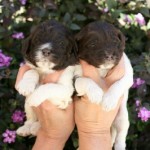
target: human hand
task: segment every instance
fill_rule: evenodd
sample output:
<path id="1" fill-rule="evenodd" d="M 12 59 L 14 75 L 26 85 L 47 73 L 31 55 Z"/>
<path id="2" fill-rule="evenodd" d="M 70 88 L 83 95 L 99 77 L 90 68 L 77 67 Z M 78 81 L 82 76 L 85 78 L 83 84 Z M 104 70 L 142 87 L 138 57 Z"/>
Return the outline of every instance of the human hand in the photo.
<path id="1" fill-rule="evenodd" d="M 41 105 L 35 108 L 34 109 L 38 116 L 38 119 L 41 125 L 41 127 L 38 133 L 36 141 L 34 147 L 33 145 L 33 150 L 42 150 L 40 149 L 49 150 L 62 150 L 64 146 L 64 145 L 71 133 L 74 127 L 74 117 L 73 110 L 74 112 L 73 105 L 74 104 L 70 104 L 65 110 L 62 110 L 58 108 L 50 102 L 46 100 L 45 100 Z M 44 84 L 54 82 L 52 83 L 56 83 L 58 80 L 60 76 L 62 71 L 58 72 L 54 73 L 56 74 L 49 74 L 40 82 Z M 15 87 L 17 87 L 18 84 L 22 78 L 24 74 L 27 70 L 31 70 L 29 69 L 31 68 L 25 65 L 20 68 L 18 74 Z"/>
<path id="2" fill-rule="evenodd" d="M 104 110 L 109 111 L 116 108 L 118 103 L 119 98 L 120 98 L 125 91 L 121 90 L 125 88 L 122 88 L 123 84 L 125 87 L 125 83 L 124 85 L 123 82 L 127 82 L 127 81 L 123 79 L 124 80 L 121 80 L 123 77 L 125 73 L 125 68 L 124 59 L 123 55 L 118 65 L 113 68 L 113 69 L 109 71 L 107 75 L 104 79 L 105 82 L 109 88 L 108 88 L 107 92 L 104 93 L 103 97 L 102 102 L 101 104 Z M 110 100 L 111 98 L 111 102 Z"/>
<path id="3" fill-rule="evenodd" d="M 41 127 L 38 133 L 35 145 L 34 144 L 33 150 L 42 150 L 40 149 L 49 150 L 62 150 L 66 142 L 74 128 L 74 113 L 73 104 L 71 104 L 64 110 L 58 108 L 49 101 L 46 100 L 39 106 L 34 109 L 35 110 L 41 125 Z"/>
<path id="4" fill-rule="evenodd" d="M 103 110 L 102 106 L 100 105 L 94 104 L 89 101 L 86 95 L 80 99 L 76 97 L 75 100 L 75 121 L 77 125 L 79 136 L 79 149 L 82 150 L 97 150 L 101 149 L 106 150 L 110 150 L 111 148 L 111 143 L 110 128 L 115 117 L 118 111 L 122 99 L 121 97 L 116 108 L 115 109 L 108 112 Z M 83 69 L 83 75 L 86 77 L 90 78 L 94 81 L 102 88 L 104 92 L 106 92 L 111 84 L 115 81 L 114 77 L 110 75 L 108 79 L 108 80 L 100 78 L 99 74 L 96 68 L 90 65 L 83 61 L 81 61 L 81 62 Z M 113 81 L 112 83 L 112 79 L 114 79 Z"/>

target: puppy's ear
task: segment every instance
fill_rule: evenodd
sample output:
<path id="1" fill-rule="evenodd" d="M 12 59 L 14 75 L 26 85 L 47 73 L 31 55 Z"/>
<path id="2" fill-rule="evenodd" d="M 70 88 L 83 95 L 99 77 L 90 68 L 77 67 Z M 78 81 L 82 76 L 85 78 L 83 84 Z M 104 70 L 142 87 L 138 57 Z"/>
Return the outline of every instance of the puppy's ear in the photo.
<path id="1" fill-rule="evenodd" d="M 125 48 L 125 37 L 121 31 L 119 31 L 118 35 L 119 41 L 120 39 L 119 47 L 118 48 L 122 50 L 126 49 Z"/>
<path id="2" fill-rule="evenodd" d="M 31 37 L 29 35 L 29 37 L 25 39 L 22 43 L 22 49 L 21 50 L 23 55 L 26 57 L 30 50 Z"/>
<path id="3" fill-rule="evenodd" d="M 73 35 L 68 38 L 69 39 L 69 43 L 67 47 L 67 56 L 70 64 L 76 64 L 78 60 L 77 56 L 78 50 L 77 44 L 73 36 Z"/>
<path id="4" fill-rule="evenodd" d="M 82 29 L 80 32 L 75 35 L 75 39 L 76 41 L 80 41 L 84 36 L 86 32 L 86 29 Z"/>
<path id="5" fill-rule="evenodd" d="M 24 41 L 23 39 L 22 46 L 22 50 L 21 50 L 23 55 L 25 56 L 28 55 L 29 52 L 31 47 L 31 40 L 34 34 L 38 28 L 38 26 L 33 26 L 31 29 L 31 31 L 29 37 L 27 37 Z"/>

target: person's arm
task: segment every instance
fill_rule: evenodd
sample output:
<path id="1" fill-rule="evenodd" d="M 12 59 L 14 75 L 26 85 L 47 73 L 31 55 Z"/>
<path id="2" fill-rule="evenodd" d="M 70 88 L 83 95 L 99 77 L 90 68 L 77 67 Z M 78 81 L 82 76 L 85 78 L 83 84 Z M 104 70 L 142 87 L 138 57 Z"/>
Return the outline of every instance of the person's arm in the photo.
<path id="1" fill-rule="evenodd" d="M 74 113 L 73 104 L 71 104 L 64 110 L 57 108 L 58 107 L 54 105 L 48 101 L 44 101 L 40 106 L 34 108 L 38 116 L 38 118 L 41 124 L 41 127 L 39 131 L 37 136 L 36 141 L 33 147 L 33 150 L 62 150 L 66 142 L 74 128 Z M 17 87 L 17 85 L 23 77 L 24 73 L 31 69 L 27 66 L 21 66 L 19 70 L 15 86 Z M 49 76 L 49 75 L 44 79 L 43 83 L 52 82 L 56 82 L 60 76 L 60 75 L 61 74 L 57 73 L 52 76 Z"/>
<path id="2" fill-rule="evenodd" d="M 41 125 L 41 127 L 38 133 L 35 144 L 34 145 L 32 150 L 63 150 L 65 144 L 67 140 L 72 132 L 74 128 L 74 115 L 73 104 L 71 104 L 64 110 L 60 109 L 55 106 L 49 101 L 46 101 L 36 108 L 35 109 L 37 115 Z"/>
<path id="3" fill-rule="evenodd" d="M 103 110 L 102 106 L 100 105 L 94 104 L 90 102 L 86 96 L 79 98 L 75 97 L 75 122 L 76 122 L 79 135 L 79 149 L 82 150 L 100 150 L 98 149 L 107 150 L 111 150 L 111 141 L 110 128 L 115 117 L 118 111 L 122 98 L 122 96 L 120 99 L 116 108 L 115 109 L 108 112 Z M 114 78 L 116 77 L 116 73 L 111 72 L 111 74 L 109 74 L 109 80 L 105 81 L 101 78 L 100 77 L 98 72 L 96 68 L 84 62 L 81 62 L 81 63 L 83 67 L 83 76 L 90 78 L 93 80 L 106 92 L 109 87 L 116 79 L 118 80 L 118 78 Z M 122 77 L 125 71 L 121 71 L 119 76 L 117 77 Z M 119 68 L 123 69 L 121 65 L 120 64 Z"/>

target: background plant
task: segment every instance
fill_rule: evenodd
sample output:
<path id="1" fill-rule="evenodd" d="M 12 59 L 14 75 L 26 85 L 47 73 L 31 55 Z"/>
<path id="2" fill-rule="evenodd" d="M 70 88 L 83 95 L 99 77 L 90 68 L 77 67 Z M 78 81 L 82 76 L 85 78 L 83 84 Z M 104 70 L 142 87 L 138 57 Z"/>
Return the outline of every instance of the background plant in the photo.
<path id="1" fill-rule="evenodd" d="M 23 109 L 24 97 L 20 96 L 14 88 L 15 81 L 18 69 L 22 65 L 23 59 L 21 53 L 21 41 L 28 36 L 33 27 L 40 22 L 53 18 L 61 22 L 71 29 L 74 34 L 78 32 L 83 26 L 92 21 L 97 20 L 104 20 L 113 24 L 121 30 L 126 37 L 126 52 L 130 59 L 134 68 L 134 83 L 130 91 L 128 106 L 130 121 L 130 127 L 127 139 L 127 150 L 146 150 L 150 149 L 150 139 L 149 135 L 150 131 L 150 19 L 150 13 L 144 0 L 70 0 L 0 0 L 0 149 L 5 150 L 30 150 L 35 140 L 35 138 L 31 136 L 25 138 L 17 136 L 14 131 L 22 124 L 25 119 Z M 65 150 L 73 150 L 78 146 L 77 136 L 77 132 L 75 129 L 65 146 Z"/>

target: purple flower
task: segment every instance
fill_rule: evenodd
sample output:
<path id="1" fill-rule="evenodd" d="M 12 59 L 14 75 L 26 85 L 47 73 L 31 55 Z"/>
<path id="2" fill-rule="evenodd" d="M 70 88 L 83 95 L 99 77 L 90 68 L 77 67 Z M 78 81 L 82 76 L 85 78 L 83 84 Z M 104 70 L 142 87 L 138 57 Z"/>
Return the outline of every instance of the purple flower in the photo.
<path id="1" fill-rule="evenodd" d="M 141 26 L 145 25 L 145 20 L 142 14 L 141 13 L 137 13 L 139 14 L 135 15 L 135 19 L 137 23 Z"/>
<path id="2" fill-rule="evenodd" d="M 16 110 L 12 115 L 11 117 L 14 123 L 22 123 L 24 119 L 25 115 L 25 113 L 19 110 Z"/>
<path id="3" fill-rule="evenodd" d="M 129 24 L 133 21 L 132 20 L 129 16 L 130 15 L 125 15 L 124 17 L 124 21 Z"/>
<path id="4" fill-rule="evenodd" d="M 4 139 L 3 140 L 4 143 L 14 143 L 16 138 L 16 131 L 9 130 L 7 129 L 2 135 Z"/>
<path id="5" fill-rule="evenodd" d="M 136 100 L 136 101 L 135 103 L 137 107 L 139 107 L 141 103 L 140 100 Z"/>
<path id="6" fill-rule="evenodd" d="M 1 52 L 3 51 L 1 49 L 0 51 L 0 67 L 7 66 L 11 65 L 10 64 L 10 61 L 13 59 L 11 57 L 7 56 Z"/>
<path id="7" fill-rule="evenodd" d="M 25 5 L 27 1 L 28 0 L 19 0 L 22 5 Z"/>
<path id="8" fill-rule="evenodd" d="M 12 38 L 17 39 L 23 39 L 24 37 L 24 36 L 23 32 L 16 32 L 18 33 L 14 33 L 12 36 Z"/>
<path id="9" fill-rule="evenodd" d="M 25 62 L 21 62 L 19 66 L 21 67 L 21 66 L 25 65 Z"/>
<path id="10" fill-rule="evenodd" d="M 110 10 L 107 8 L 108 7 L 102 9 L 103 14 L 104 13 L 106 13 Z"/>
<path id="11" fill-rule="evenodd" d="M 141 118 L 142 121 L 147 122 L 150 117 L 150 111 L 148 110 L 144 107 L 140 108 L 140 109 L 138 113 L 138 117 Z"/>
<path id="12" fill-rule="evenodd" d="M 145 80 L 140 79 L 142 78 L 137 78 L 135 79 L 134 80 L 134 84 L 133 82 L 132 88 L 136 88 L 141 87 L 139 86 L 145 83 Z"/>

